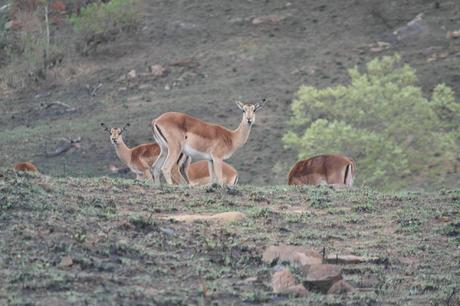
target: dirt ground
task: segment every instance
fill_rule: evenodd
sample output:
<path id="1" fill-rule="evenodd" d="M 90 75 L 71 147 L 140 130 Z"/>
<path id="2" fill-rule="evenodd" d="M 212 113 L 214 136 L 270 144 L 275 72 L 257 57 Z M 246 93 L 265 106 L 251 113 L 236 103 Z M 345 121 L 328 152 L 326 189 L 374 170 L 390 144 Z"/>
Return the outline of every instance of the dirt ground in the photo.
<path id="1" fill-rule="evenodd" d="M 7 167 L 19 160 L 33 160 L 44 173 L 56 176 L 93 176 L 108 175 L 108 164 L 120 165 L 107 136 L 99 127 L 100 121 L 115 127 L 130 121 L 132 127 L 126 135 L 129 146 L 153 140 L 148 124 L 155 117 L 166 111 L 182 111 L 211 122 L 217 122 L 234 129 L 240 121 L 240 114 L 234 103 L 235 99 L 258 103 L 263 97 L 269 100 L 264 110 L 257 114 L 256 122 L 247 144 L 228 161 L 240 171 L 240 182 L 258 185 L 285 183 L 288 169 L 296 160 L 296 154 L 283 148 L 281 138 L 287 129 L 290 102 L 299 86 L 303 84 L 325 87 L 347 82 L 347 67 L 361 66 L 374 57 L 399 52 L 406 62 L 416 68 L 422 88 L 428 95 L 436 84 L 443 82 L 452 87 L 459 97 L 460 39 L 447 39 L 446 32 L 460 29 L 460 3 L 456 1 L 399 0 L 333 1 L 322 3 L 313 0 L 305 1 L 231 1 L 201 0 L 197 1 L 145 1 L 141 26 L 136 32 L 122 35 L 112 42 L 101 45 L 87 57 L 64 57 L 63 65 L 54 70 L 55 80 L 14 95 L 0 98 L 0 166 Z M 78 137 L 82 138 L 81 147 L 54 158 L 46 157 L 44 153 L 55 148 L 62 137 Z M 424 13 L 422 30 L 415 34 L 408 33 L 398 41 L 391 33 L 413 19 L 418 13 Z M 166 67 L 169 72 L 165 77 L 142 76 L 149 66 L 156 64 Z M 380 51 L 376 47 L 377 40 L 394 43 L 391 48 Z M 102 85 L 94 97 L 89 95 L 87 87 L 94 88 L 100 81 Z M 133 68 L 139 76 L 133 80 L 122 79 Z M 53 102 L 62 102 L 76 109 L 71 112 L 64 108 Z M 272 16 L 260 23 L 260 16 Z"/>
<path id="2" fill-rule="evenodd" d="M 268 304 L 302 305 L 457 305 L 460 301 L 460 252 L 460 190 L 446 190 L 436 193 L 380 193 L 364 188 L 348 190 L 279 186 L 275 187 L 195 188 L 181 187 L 157 189 L 132 180 L 103 178 L 93 179 L 53 178 L 2 169 L 0 176 L 0 305 L 134 305 L 215 305 Z M 342 266 L 344 279 L 356 289 L 347 295 L 328 295 L 312 290 L 303 298 L 273 294 L 270 278 L 277 267 L 262 262 L 262 253 L 268 246 L 279 244 L 302 245 L 321 252 L 325 248 L 326 255 L 357 255 L 377 259 L 372 262 Z M 298 280 L 302 277 L 294 267 L 290 267 Z"/>

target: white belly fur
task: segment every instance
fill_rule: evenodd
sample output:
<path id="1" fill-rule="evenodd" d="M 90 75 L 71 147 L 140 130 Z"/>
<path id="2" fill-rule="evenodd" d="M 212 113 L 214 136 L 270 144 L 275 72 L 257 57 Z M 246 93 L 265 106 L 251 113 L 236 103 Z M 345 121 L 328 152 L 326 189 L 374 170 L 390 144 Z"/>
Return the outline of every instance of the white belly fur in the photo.
<path id="1" fill-rule="evenodd" d="M 198 151 L 187 145 L 184 145 L 183 150 L 184 153 L 189 156 L 193 158 L 191 159 L 206 160 L 210 160 L 212 159 L 210 154 L 209 153 L 205 153 Z"/>

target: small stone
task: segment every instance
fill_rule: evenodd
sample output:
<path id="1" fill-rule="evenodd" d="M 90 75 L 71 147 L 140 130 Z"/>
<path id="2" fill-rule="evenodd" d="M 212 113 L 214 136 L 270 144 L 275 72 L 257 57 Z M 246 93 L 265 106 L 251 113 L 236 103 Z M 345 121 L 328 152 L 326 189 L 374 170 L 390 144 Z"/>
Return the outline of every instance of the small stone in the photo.
<path id="1" fill-rule="evenodd" d="M 447 32 L 447 38 L 454 39 L 460 38 L 460 30 L 456 30 L 458 31 L 451 31 Z"/>
<path id="2" fill-rule="evenodd" d="M 72 266 L 73 264 L 73 259 L 69 256 L 63 256 L 59 264 L 58 265 L 59 267 L 63 267 L 63 268 Z"/>
<path id="3" fill-rule="evenodd" d="M 250 277 L 245 279 L 244 278 L 243 283 L 248 284 L 253 283 L 258 281 L 258 278 L 256 277 Z"/>
<path id="4" fill-rule="evenodd" d="M 151 84 L 142 84 L 138 86 L 139 91 L 140 90 L 149 89 L 153 87 Z"/>
<path id="5" fill-rule="evenodd" d="M 263 24 L 265 23 L 272 24 L 276 24 L 283 20 L 285 18 L 275 15 L 269 15 L 267 16 L 262 16 L 256 17 L 252 20 L 252 24 L 255 25 Z"/>
<path id="6" fill-rule="evenodd" d="M 129 71 L 126 76 L 128 80 L 129 79 L 135 79 L 137 76 L 136 70 L 134 69 L 130 71 Z"/>
<path id="7" fill-rule="evenodd" d="M 303 266 L 301 269 L 306 277 L 304 284 L 307 287 L 314 287 L 324 291 L 327 291 L 332 285 L 334 283 L 342 279 L 341 270 L 342 270 L 339 266 L 335 265 L 327 264 L 317 264 L 319 265 Z"/>
<path id="8" fill-rule="evenodd" d="M 354 288 L 347 282 L 345 280 L 341 280 L 336 282 L 330 287 L 329 291 L 328 289 L 328 294 L 344 294 L 353 291 Z"/>
<path id="9" fill-rule="evenodd" d="M 167 73 L 167 69 L 160 65 L 153 65 L 149 67 L 149 72 L 153 75 L 159 77 L 165 76 Z"/>

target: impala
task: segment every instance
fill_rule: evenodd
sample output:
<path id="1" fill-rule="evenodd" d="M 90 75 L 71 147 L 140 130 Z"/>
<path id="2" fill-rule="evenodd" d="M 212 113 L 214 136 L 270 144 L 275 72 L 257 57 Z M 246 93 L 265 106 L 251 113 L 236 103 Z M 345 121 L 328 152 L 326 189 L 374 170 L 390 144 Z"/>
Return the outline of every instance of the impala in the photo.
<path id="1" fill-rule="evenodd" d="M 152 179 L 150 169 L 157 159 L 160 152 L 159 144 L 153 143 L 142 144 L 131 149 L 125 145 L 122 135 L 129 124 L 122 128 L 116 128 L 108 129 L 102 122 L 101 126 L 110 134 L 111 141 L 115 148 L 117 156 L 137 175 L 137 179 L 147 178 Z M 174 184 L 183 183 L 188 183 L 180 172 L 186 171 L 188 177 L 192 186 L 207 184 L 210 181 L 207 162 L 197 162 L 190 164 L 190 158 L 182 158 L 182 155 L 173 171 L 173 180 Z M 238 177 L 237 171 L 230 165 L 224 163 L 223 168 L 224 180 L 228 185 L 232 185 L 236 184 Z"/>
<path id="2" fill-rule="evenodd" d="M 153 143 L 143 144 L 137 146 L 133 148 L 128 148 L 123 139 L 122 135 L 129 125 L 129 123 L 122 128 L 113 128 L 109 129 L 104 123 L 100 123 L 104 130 L 110 134 L 110 139 L 115 149 L 118 158 L 128 166 L 132 172 L 136 173 L 136 178 L 139 179 L 153 180 L 150 170 L 151 165 L 155 162 L 160 152 L 160 149 L 158 145 Z"/>
<path id="3" fill-rule="evenodd" d="M 222 174 L 223 160 L 227 159 L 239 148 L 247 142 L 252 126 L 255 120 L 255 112 L 262 107 L 262 104 L 244 104 L 241 102 L 236 102 L 237 106 L 241 110 L 243 114 L 241 122 L 239 126 L 236 130 L 231 130 L 219 125 L 207 123 L 184 113 L 172 112 L 165 113 L 152 121 L 152 128 L 154 137 L 161 149 L 160 155 L 153 167 L 153 173 L 156 185 L 160 185 L 160 170 L 162 171 L 167 183 L 172 185 L 171 172 L 174 165 L 181 153 L 193 158 L 207 160 L 211 183 L 216 183 L 223 184 Z"/>
<path id="4" fill-rule="evenodd" d="M 38 172 L 38 169 L 33 163 L 29 162 L 20 162 L 15 164 L 14 169 L 17 171 L 25 171 L 34 172 Z"/>
<path id="5" fill-rule="evenodd" d="M 319 185 L 324 184 L 336 186 L 352 186 L 355 173 L 355 165 L 353 160 L 343 155 L 320 155 L 304 160 L 298 161 L 291 169 L 288 176 L 288 185 Z"/>

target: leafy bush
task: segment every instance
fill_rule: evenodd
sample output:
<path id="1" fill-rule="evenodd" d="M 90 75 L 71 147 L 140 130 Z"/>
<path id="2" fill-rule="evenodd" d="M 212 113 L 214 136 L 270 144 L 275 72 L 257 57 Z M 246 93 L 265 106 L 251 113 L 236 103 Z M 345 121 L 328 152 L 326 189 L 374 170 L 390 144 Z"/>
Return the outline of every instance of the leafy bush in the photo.
<path id="1" fill-rule="evenodd" d="M 436 86 L 430 100 L 424 97 L 421 88 L 416 85 L 417 80 L 415 70 L 409 66 L 402 64 L 399 55 L 373 60 L 367 64 L 367 71 L 362 73 L 356 68 L 348 70 L 351 80 L 350 85 L 319 89 L 309 86 L 301 86 L 292 104 L 292 117 L 290 122 L 294 129 L 284 135 L 283 140 L 286 146 L 297 150 L 301 159 L 318 154 L 331 153 L 343 153 L 353 158 L 357 163 L 357 183 L 367 184 L 386 189 L 391 189 L 426 184 L 441 183 L 445 173 L 451 169 L 458 151 L 459 139 L 460 105 L 455 99 L 453 91 L 444 84 Z"/>
<path id="2" fill-rule="evenodd" d="M 137 25 L 139 21 L 139 0 L 113 0 L 107 3 L 100 3 L 98 2 L 92 3 L 81 9 L 80 15 L 73 14 L 69 19 L 75 30 L 85 36 L 108 32 L 114 30 L 119 30 L 119 31 L 131 29 Z"/>

